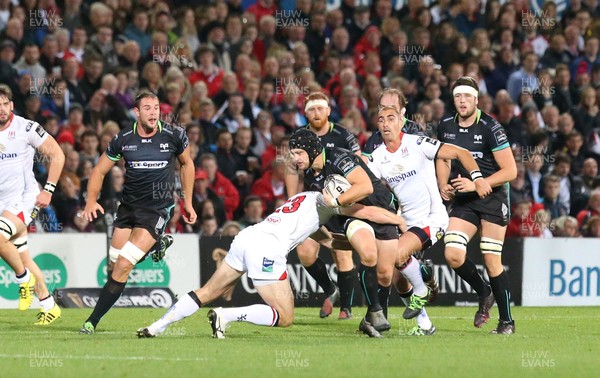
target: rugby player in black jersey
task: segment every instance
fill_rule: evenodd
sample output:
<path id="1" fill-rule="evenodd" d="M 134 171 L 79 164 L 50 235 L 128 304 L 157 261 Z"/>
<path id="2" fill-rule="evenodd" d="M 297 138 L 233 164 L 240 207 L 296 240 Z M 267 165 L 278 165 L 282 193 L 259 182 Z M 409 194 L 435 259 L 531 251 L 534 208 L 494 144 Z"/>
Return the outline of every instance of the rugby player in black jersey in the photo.
<path id="1" fill-rule="evenodd" d="M 501 260 L 506 228 L 509 220 L 508 185 L 517 175 L 516 165 L 505 130 L 494 118 L 478 109 L 478 85 L 472 77 L 460 77 L 453 85 L 453 97 L 457 115 L 443 119 L 438 128 L 438 139 L 443 142 L 451 143 L 469 150 L 476 161 L 481 170 L 469 172 L 456 160 L 452 161 L 452 166 L 448 161 L 437 160 L 436 168 L 440 190 L 443 199 L 453 201 L 448 230 L 444 236 L 446 261 L 479 295 L 479 307 L 474 319 L 474 326 L 480 328 L 487 322 L 490 316 L 489 312 L 495 300 L 499 311 L 499 322 L 493 334 L 512 334 L 516 330 L 510 309 L 510 298 L 509 281 Z M 489 285 L 485 282 L 474 264 L 466 255 L 466 248 L 469 241 L 479 229 L 481 233 L 480 249 L 490 281 Z M 474 188 L 474 180 L 485 179 L 493 189 L 491 194 L 480 199 Z"/>
<path id="2" fill-rule="evenodd" d="M 92 334 L 100 320 L 109 310 L 119 298 L 125 287 L 129 274 L 137 262 L 145 257 L 163 232 L 173 212 L 174 206 L 174 192 L 176 188 L 175 173 L 175 158 L 179 161 L 181 168 L 181 180 L 184 198 L 183 218 L 188 225 L 196 222 L 196 215 L 192 206 L 192 197 L 194 178 L 194 166 L 190 156 L 187 136 L 184 129 L 160 122 L 160 111 L 158 97 L 150 92 L 142 92 L 136 97 L 134 105 L 137 121 L 131 126 L 120 131 L 111 141 L 106 151 L 101 157 L 90 177 L 87 190 L 88 195 L 85 208 L 81 215 L 91 222 L 97 217 L 97 211 L 104 213 L 104 209 L 96 202 L 104 177 L 121 158 L 125 160 L 126 175 L 121 202 L 115 218 L 110 257 L 114 264 L 113 270 L 101 292 L 97 303 L 92 313 L 81 328 L 80 333 Z"/>
<path id="3" fill-rule="evenodd" d="M 359 203 L 364 205 L 381 207 L 395 212 L 394 197 L 390 190 L 375 177 L 360 157 L 344 149 L 338 148 L 324 148 L 316 134 L 304 128 L 296 131 L 290 138 L 290 151 L 294 162 L 298 168 L 304 172 L 304 182 L 306 190 L 321 191 L 326 177 L 333 174 L 343 175 L 350 182 L 351 187 L 336 199 L 326 196 L 332 206 L 341 206 Z M 390 224 L 380 224 L 345 217 L 341 220 L 345 234 L 353 248 L 359 254 L 360 264 L 358 271 L 360 285 L 368 305 L 367 315 L 361 321 L 359 329 L 371 337 L 382 337 L 380 332 L 389 330 L 391 326 L 385 317 L 378 298 L 377 272 L 376 268 L 378 252 L 377 247 L 377 241 L 396 241 L 399 236 L 398 227 Z"/>
<path id="4" fill-rule="evenodd" d="M 320 232 L 305 241 L 296 248 L 300 260 L 307 271 L 316 281 L 323 290 L 327 296 L 320 310 L 320 317 L 324 318 L 332 313 L 334 305 L 339 295 L 340 305 L 340 312 L 338 318 L 343 320 L 352 318 L 351 308 L 354 295 L 354 290 L 356 286 L 357 274 L 352 258 L 352 251 L 344 248 L 335 248 L 340 244 L 338 240 L 334 239 L 331 244 L 323 243 L 331 248 L 338 272 L 338 290 L 328 274 L 325 264 L 318 255 L 320 247 L 319 241 L 323 242 L 327 240 L 316 240 L 320 237 L 328 237 Z M 330 114 L 329 98 L 323 92 L 313 92 L 306 97 L 305 112 L 308 123 L 304 128 L 313 132 L 320 138 L 323 147 L 339 147 L 360 155 L 360 147 L 356 137 L 341 125 L 330 122 L 328 118 Z M 296 194 L 299 190 L 299 176 L 297 171 L 290 175 L 286 175 L 286 185 L 288 196 Z M 333 217 L 324 227 L 335 236 L 344 234 L 343 225 L 339 223 L 338 217 Z M 305 185 L 303 190 L 311 190 Z"/>

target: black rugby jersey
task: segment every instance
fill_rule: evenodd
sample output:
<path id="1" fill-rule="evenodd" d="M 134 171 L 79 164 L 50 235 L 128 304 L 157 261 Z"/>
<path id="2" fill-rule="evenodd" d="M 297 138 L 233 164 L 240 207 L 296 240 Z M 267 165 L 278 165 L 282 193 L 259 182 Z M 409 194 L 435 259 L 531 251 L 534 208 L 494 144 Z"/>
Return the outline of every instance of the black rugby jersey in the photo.
<path id="1" fill-rule="evenodd" d="M 329 131 L 324 135 L 319 137 L 324 148 L 329 148 L 336 147 L 345 149 L 350 151 L 354 153 L 360 150 L 360 146 L 356 137 L 343 126 L 329 121 Z M 310 130 L 308 125 L 304 126 Z"/>
<path id="2" fill-rule="evenodd" d="M 379 130 L 376 130 L 367 141 L 362 151 L 362 155 L 369 157 L 377 147 L 384 143 L 383 138 Z M 402 133 L 424 136 L 426 136 L 417 123 L 404 117 L 404 124 L 402 128 Z"/>
<path id="3" fill-rule="evenodd" d="M 304 171 L 304 188 L 308 191 L 317 191 L 322 192 L 324 185 L 325 178 L 330 175 L 334 174 L 338 174 L 346 177 L 351 171 L 360 166 L 366 171 L 373 186 L 373 193 L 357 203 L 369 206 L 379 206 L 395 212 L 397 205 L 393 194 L 370 170 L 360 157 L 344 149 L 338 148 L 324 148 L 323 154 L 325 161 L 324 167 L 319 174 L 315 176 L 315 171 L 311 168 Z"/>
<path id="4" fill-rule="evenodd" d="M 175 172 L 174 166 L 176 157 L 183 153 L 188 144 L 188 138 L 183 128 L 167 124 L 159 121 L 158 130 L 152 137 L 146 138 L 140 136 L 137 131 L 137 121 L 132 127 L 121 130 L 111 141 L 106 151 L 107 158 L 115 162 L 123 158 L 125 162 L 126 173 L 121 202 L 124 204 L 136 207 L 156 209 L 164 209 L 174 204 L 173 193 L 176 189 Z"/>
<path id="5" fill-rule="evenodd" d="M 510 147 L 507 135 L 503 127 L 491 116 L 477 109 L 477 117 L 475 123 L 469 127 L 462 127 L 458 125 L 457 120 L 458 115 L 446 118 L 441 121 L 438 127 L 438 134 L 437 136 L 440 141 L 456 145 L 469 150 L 479 167 L 484 178 L 490 176 L 500 169 L 494 158 L 493 152 L 501 150 Z M 458 160 L 452 160 L 450 179 L 456 178 L 459 174 L 463 177 L 470 177 L 470 175 Z M 495 191 L 504 190 L 502 185 L 492 189 Z"/>

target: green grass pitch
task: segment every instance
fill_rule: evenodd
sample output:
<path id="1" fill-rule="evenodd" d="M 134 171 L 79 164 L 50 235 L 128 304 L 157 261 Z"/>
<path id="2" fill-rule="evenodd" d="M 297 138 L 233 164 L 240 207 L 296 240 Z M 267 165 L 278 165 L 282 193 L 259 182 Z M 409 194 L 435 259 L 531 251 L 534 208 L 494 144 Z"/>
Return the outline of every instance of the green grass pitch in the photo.
<path id="1" fill-rule="evenodd" d="M 79 335 L 78 331 L 91 309 L 64 309 L 62 318 L 45 328 L 33 326 L 36 311 L 0 310 L 0 377 L 167 377 L 171 378 L 198 377 L 265 377 L 298 376 L 321 377 L 543 377 L 597 377 L 600 371 L 600 312 L 598 307 L 513 308 L 517 334 L 509 336 L 489 335 L 497 322 L 492 320 L 480 330 L 472 326 L 473 307 L 430 307 L 428 311 L 438 330 L 436 335 L 428 337 L 405 336 L 405 332 L 416 323 L 401 319 L 401 308 L 390 308 L 391 331 L 387 332 L 384 339 L 371 339 L 356 332 L 364 308 L 355 308 L 355 319 L 340 322 L 334 317 L 320 320 L 317 308 L 297 308 L 295 314 L 295 325 L 286 329 L 261 327 L 240 323 L 231 324 L 225 340 L 212 339 L 206 316 L 208 308 L 203 308 L 193 316 L 171 326 L 163 336 L 152 339 L 136 339 L 135 330 L 149 324 L 164 314 L 165 309 L 112 309 L 100 324 L 95 335 Z M 493 320 L 498 312 L 492 312 Z"/>

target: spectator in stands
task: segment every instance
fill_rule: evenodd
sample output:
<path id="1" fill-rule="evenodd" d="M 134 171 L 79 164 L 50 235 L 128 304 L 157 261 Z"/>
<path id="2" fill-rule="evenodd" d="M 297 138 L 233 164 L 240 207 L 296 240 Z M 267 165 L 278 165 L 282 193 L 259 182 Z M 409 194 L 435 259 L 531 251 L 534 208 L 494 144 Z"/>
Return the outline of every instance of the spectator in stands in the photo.
<path id="1" fill-rule="evenodd" d="M 77 212 L 81 210 L 81 204 L 79 199 L 80 181 L 76 174 L 68 172 L 63 172 L 59 180 L 59 187 L 53 198 L 53 203 L 55 204 L 58 221 L 66 227 L 71 227 L 75 229 L 74 220 L 76 216 Z"/>
<path id="2" fill-rule="evenodd" d="M 199 236 L 200 238 L 204 237 L 217 236 L 218 229 L 218 225 L 216 217 L 212 216 L 206 216 L 200 219 L 200 229 Z"/>
<path id="3" fill-rule="evenodd" d="M 81 145 L 80 160 L 91 160 L 94 166 L 98 163 L 99 155 L 98 149 L 99 143 L 99 138 L 95 131 L 91 130 L 86 130 L 81 136 Z"/>
<path id="4" fill-rule="evenodd" d="M 125 69 L 134 69 L 137 71 L 141 71 L 143 67 L 143 63 L 141 59 L 142 55 L 140 48 L 137 42 L 133 40 L 130 40 L 125 42 L 122 53 L 119 57 L 119 66 Z"/>
<path id="5" fill-rule="evenodd" d="M 95 54 L 86 54 L 84 61 L 85 75 L 79 82 L 78 86 L 85 100 L 89 102 L 94 92 L 100 88 L 102 73 L 105 67 L 102 57 Z"/>
<path id="6" fill-rule="evenodd" d="M 256 156 L 260 157 L 271 143 L 271 130 L 273 126 L 273 117 L 269 111 L 262 110 L 257 114 L 254 130 L 254 136 L 255 144 L 251 148 L 253 152 Z"/>
<path id="7" fill-rule="evenodd" d="M 40 54 L 38 46 L 33 43 L 28 43 L 24 46 L 22 55 L 13 66 L 17 71 L 20 74 L 27 72 L 31 75 L 32 83 L 36 86 L 41 87 L 47 83 L 45 82 L 46 76 L 46 70 L 40 63 Z"/>
<path id="8" fill-rule="evenodd" d="M 575 128 L 583 135 L 588 136 L 592 130 L 600 127 L 600 116 L 596 93 L 595 89 L 591 87 L 586 87 L 581 94 L 580 102 L 571 112 L 575 124 Z"/>
<path id="9" fill-rule="evenodd" d="M 111 26 L 107 25 L 102 25 L 97 30 L 95 34 L 90 38 L 90 42 L 86 45 L 85 55 L 94 54 L 102 57 L 104 62 L 104 66 L 106 70 L 111 70 L 118 66 L 119 61 L 115 49 L 113 41 L 113 30 Z"/>
<path id="10" fill-rule="evenodd" d="M 577 75 L 582 73 L 586 73 L 591 74 L 592 66 L 600 63 L 600 56 L 599 52 L 600 44 L 598 36 L 592 35 L 586 39 L 584 47 L 584 51 L 583 55 L 575 59 L 571 62 L 570 67 L 571 76 L 573 79 Z"/>
<path id="11" fill-rule="evenodd" d="M 242 127 L 251 127 L 251 119 L 243 114 L 244 104 L 244 98 L 242 94 L 238 92 L 228 95 L 227 107 L 217 122 L 232 134 Z"/>
<path id="12" fill-rule="evenodd" d="M 545 210 L 549 211 L 552 219 L 557 218 L 561 216 L 568 215 L 569 211 L 568 207 L 565 206 L 563 202 L 560 201 L 560 188 L 561 178 L 555 175 L 549 175 L 544 178 L 543 183 L 543 204 Z"/>
<path id="13" fill-rule="evenodd" d="M 80 68 L 80 64 L 75 57 L 71 56 L 64 59 L 62 66 L 62 77 L 66 83 L 69 96 L 69 102 L 72 103 L 76 102 L 81 104 L 84 103 L 84 98 L 82 93 L 79 87 L 78 77 Z"/>
<path id="14" fill-rule="evenodd" d="M 538 82 L 536 74 L 538 63 L 538 57 L 532 52 L 527 52 L 523 58 L 523 65 L 521 69 L 511 74 L 508 80 L 506 89 L 507 89 L 513 101 L 518 102 L 520 97 L 524 90 L 526 90 L 530 93 L 532 93 L 538 89 Z"/>
<path id="15" fill-rule="evenodd" d="M 207 174 L 210 188 L 221 198 L 224 204 L 227 220 L 233 220 L 233 214 L 239 205 L 240 201 L 239 193 L 230 180 L 218 170 L 220 167 L 214 154 L 203 154 L 200 158 L 200 166 Z"/>
<path id="16" fill-rule="evenodd" d="M 574 108 L 578 98 L 575 86 L 571 82 L 571 75 L 568 66 L 563 64 L 557 64 L 556 70 L 554 86 L 553 103 L 558 107 L 561 114 L 569 112 Z"/>
<path id="17" fill-rule="evenodd" d="M 586 224 L 583 229 L 583 236 L 586 237 L 592 237 L 599 238 L 600 236 L 600 216 L 594 216 L 590 218 Z"/>
<path id="18" fill-rule="evenodd" d="M 222 224 L 226 219 L 225 207 L 223 201 L 211 187 L 210 189 L 210 184 L 207 172 L 202 169 L 197 169 L 195 173 L 193 204 L 195 210 L 200 218 L 208 214 L 217 217 L 219 224 Z M 210 207 L 209 211 L 205 210 L 205 207 L 208 208 Z"/>
<path id="19" fill-rule="evenodd" d="M 534 228 L 536 236 L 543 238 L 552 238 L 553 236 L 551 229 L 550 231 L 551 218 L 550 213 L 543 209 L 539 209 L 534 214 Z"/>
<path id="20" fill-rule="evenodd" d="M 572 116 L 568 113 L 564 113 L 559 116 L 559 128 L 553 143 L 552 147 L 554 151 L 564 151 L 569 134 L 574 130 L 574 122 Z"/>
<path id="21" fill-rule="evenodd" d="M 124 31 L 124 35 L 130 40 L 135 41 L 139 47 L 142 55 L 146 55 L 150 49 L 152 42 L 151 36 L 148 29 L 149 23 L 149 17 L 147 11 L 141 8 L 136 8 L 133 13 L 132 22 L 128 24 Z"/>
<path id="22" fill-rule="evenodd" d="M 218 131 L 223 127 L 215 122 L 215 105 L 211 99 L 208 98 L 200 101 L 200 115 L 199 122 L 201 127 L 203 131 L 204 141 L 208 150 L 212 152 L 216 152 L 217 148 L 216 144 Z"/>
<path id="23" fill-rule="evenodd" d="M 598 175 L 598 165 L 597 161 L 593 158 L 588 158 L 584 160 L 581 173 L 581 176 L 586 193 L 588 197 L 595 188 L 600 180 L 600 178 Z"/>
<path id="24" fill-rule="evenodd" d="M 232 153 L 233 143 L 233 135 L 226 129 L 222 129 L 218 131 L 216 144 L 217 150 L 215 154 L 219 172 L 223 174 L 229 181 L 235 182 L 237 170 L 236 161 Z"/>
<path id="25" fill-rule="evenodd" d="M 240 222 L 232 221 L 227 221 L 223 226 L 221 229 L 221 237 L 235 237 L 241 231 L 242 227 L 239 223 Z"/>
<path id="26" fill-rule="evenodd" d="M 565 35 L 558 33 L 551 36 L 550 43 L 544 54 L 540 60 L 541 66 L 545 68 L 555 68 L 559 64 L 567 65 L 571 62 L 571 58 L 566 48 L 566 44 Z"/>
<path id="27" fill-rule="evenodd" d="M 217 95 L 221 89 L 222 83 L 224 76 L 224 71 L 215 64 L 215 50 L 208 46 L 204 45 L 198 49 L 196 56 L 199 63 L 197 70 L 191 73 L 189 80 L 191 84 L 193 84 L 199 81 L 203 81 L 207 84 L 209 98 Z"/>
<path id="28" fill-rule="evenodd" d="M 261 166 L 259 157 L 251 150 L 250 145 L 252 141 L 253 130 L 250 127 L 239 128 L 235 134 L 232 152 L 234 159 L 236 162 L 236 169 L 246 172 L 247 182 L 240 181 L 240 175 L 236 177 L 238 181 L 237 185 L 239 188 L 247 186 L 249 191 L 251 185 L 256 179 L 260 177 L 261 171 Z"/>
<path id="29" fill-rule="evenodd" d="M 584 228 L 589 219 L 595 216 L 600 216 L 600 189 L 594 189 L 591 193 L 586 207 L 578 213 L 576 217 L 580 228 Z"/>
<path id="30" fill-rule="evenodd" d="M 60 77 L 60 73 L 63 60 L 57 56 L 59 50 L 58 45 L 58 41 L 56 36 L 52 34 L 48 34 L 44 39 L 41 51 L 39 62 L 44 68 L 46 71 L 46 75 L 49 79 L 51 77 L 55 78 Z"/>
<path id="31" fill-rule="evenodd" d="M 573 217 L 569 216 L 562 216 L 553 220 L 550 226 L 551 231 L 552 230 L 554 237 L 580 237 L 579 227 L 577 219 Z"/>
<path id="32" fill-rule="evenodd" d="M 243 210 L 244 214 L 238 221 L 243 228 L 257 224 L 263 220 L 263 214 L 264 210 L 262 201 L 260 197 L 251 195 L 247 197 L 244 202 Z"/>
<path id="33" fill-rule="evenodd" d="M 63 172 L 67 172 L 75 174 L 77 174 L 77 171 L 80 164 L 80 156 L 78 152 L 74 150 L 68 153 L 65 157 L 65 162 L 63 170 Z"/>
<path id="34" fill-rule="evenodd" d="M 271 169 L 267 170 L 264 174 L 253 183 L 251 190 L 251 194 L 262 199 L 264 212 L 262 216 L 266 216 L 276 209 L 275 204 L 276 200 L 286 198 L 285 185 L 285 176 L 286 168 L 284 159 L 274 159 L 271 164 Z"/>

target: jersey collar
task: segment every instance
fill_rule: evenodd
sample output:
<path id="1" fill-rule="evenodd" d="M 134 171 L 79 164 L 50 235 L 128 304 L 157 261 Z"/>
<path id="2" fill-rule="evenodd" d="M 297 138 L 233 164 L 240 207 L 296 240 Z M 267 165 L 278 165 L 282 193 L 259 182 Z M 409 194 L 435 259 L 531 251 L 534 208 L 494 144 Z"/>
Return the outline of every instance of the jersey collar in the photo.
<path id="1" fill-rule="evenodd" d="M 473 123 L 475 124 L 479 123 L 481 116 L 482 113 L 480 109 L 477 109 L 476 118 L 475 122 Z M 458 114 L 457 112 L 454 118 L 455 118 L 455 121 L 458 125 Z M 460 127 L 462 127 L 461 125 Z"/>
<path id="2" fill-rule="evenodd" d="M 334 123 L 330 121 L 329 123 L 330 123 L 329 131 L 327 132 L 332 132 L 334 128 Z M 310 123 L 307 123 L 305 127 L 305 128 L 310 130 L 313 131 L 309 128 L 311 127 Z M 316 132 L 315 133 L 316 135 Z"/>
<path id="3" fill-rule="evenodd" d="M 133 130 L 134 134 L 140 134 L 137 131 L 137 126 L 138 122 L 136 120 L 133 125 Z M 158 120 L 158 132 L 162 132 L 163 128 L 163 126 L 162 121 Z"/>
<path id="4" fill-rule="evenodd" d="M 386 150 L 390 152 L 390 153 L 394 153 L 395 152 L 401 147 L 404 134 L 405 134 L 404 132 L 400 131 L 399 136 L 400 137 L 398 147 L 397 149 L 393 151 L 389 149 L 387 145 L 384 146 L 386 146 Z M 385 145 L 385 142 L 384 143 Z"/>

